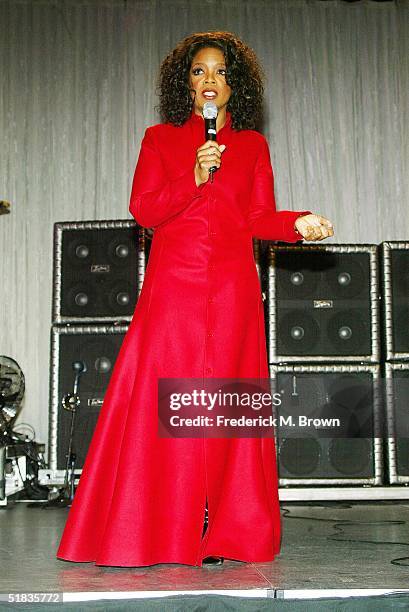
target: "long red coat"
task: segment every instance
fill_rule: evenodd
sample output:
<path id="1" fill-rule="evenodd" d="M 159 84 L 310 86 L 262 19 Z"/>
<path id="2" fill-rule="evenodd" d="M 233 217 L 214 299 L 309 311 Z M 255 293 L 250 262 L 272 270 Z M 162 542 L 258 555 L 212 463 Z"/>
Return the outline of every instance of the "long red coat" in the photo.
<path id="1" fill-rule="evenodd" d="M 281 529 L 274 438 L 158 438 L 157 381 L 159 377 L 197 377 L 269 378 L 262 297 L 253 251 L 252 237 L 293 242 L 301 238 L 294 230 L 294 219 L 311 211 L 275 211 L 272 169 L 266 138 L 252 130 L 233 131 L 229 112 L 225 126 L 217 133 L 218 143 L 227 145 L 220 168 L 214 175 L 214 181 L 196 187 L 193 170 L 196 150 L 204 141 L 204 119 L 193 113 L 181 128 L 161 123 L 146 129 L 135 172 L 129 210 L 140 225 L 155 228 L 145 279 L 133 317 L 119 352 L 56 557 L 111 566 L 139 566 L 160 563 L 177 563 L 202 566 L 202 559 L 210 554 L 248 562 L 270 562 L 281 548 Z M 208 528 L 202 540 L 206 496 L 208 501 Z"/>

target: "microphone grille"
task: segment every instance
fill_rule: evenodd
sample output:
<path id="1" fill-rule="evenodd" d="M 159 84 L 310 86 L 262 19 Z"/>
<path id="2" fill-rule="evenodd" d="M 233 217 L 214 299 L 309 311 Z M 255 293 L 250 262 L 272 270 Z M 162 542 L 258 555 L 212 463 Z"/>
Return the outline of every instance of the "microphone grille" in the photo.
<path id="1" fill-rule="evenodd" d="M 217 118 L 218 113 L 218 109 L 216 104 L 212 101 L 208 101 L 204 103 L 203 108 L 203 117 L 206 119 L 213 119 Z"/>

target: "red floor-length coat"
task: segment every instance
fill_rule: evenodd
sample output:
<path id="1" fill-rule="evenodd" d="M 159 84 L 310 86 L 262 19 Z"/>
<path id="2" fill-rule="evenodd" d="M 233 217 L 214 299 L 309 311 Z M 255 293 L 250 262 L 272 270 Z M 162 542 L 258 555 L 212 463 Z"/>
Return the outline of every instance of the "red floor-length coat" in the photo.
<path id="1" fill-rule="evenodd" d="M 266 139 L 254 130 L 233 131 L 229 112 L 224 126 L 217 134 L 218 143 L 226 145 L 220 169 L 214 174 L 214 181 L 196 187 L 194 173 L 196 149 L 204 143 L 204 119 L 193 113 L 181 128 L 162 123 L 146 129 L 135 172 L 129 210 L 140 225 L 155 228 L 145 279 L 130 326 L 122 344 L 115 365 L 57 553 L 59 559 L 113 566 L 139 566 L 160 563 L 177 563 L 201 566 L 203 558 L 211 554 L 248 562 L 270 562 L 281 548 L 281 529 L 274 438 L 158 438 L 157 382 L 159 377 L 216 377 L 269 378 L 261 290 L 253 253 L 252 237 L 293 242 L 301 238 L 294 230 L 295 218 L 310 211 L 275 211 L 272 168 Z M 202 540 L 206 497 L 208 501 L 208 528 Z"/>

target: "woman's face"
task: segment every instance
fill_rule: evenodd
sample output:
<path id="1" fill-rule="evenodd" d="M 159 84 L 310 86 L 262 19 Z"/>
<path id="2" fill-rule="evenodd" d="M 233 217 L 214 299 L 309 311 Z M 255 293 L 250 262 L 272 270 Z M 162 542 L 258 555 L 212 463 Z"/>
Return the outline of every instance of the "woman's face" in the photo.
<path id="1" fill-rule="evenodd" d="M 213 47 L 204 47 L 199 50 L 193 58 L 189 73 L 189 87 L 194 90 L 191 94 L 194 104 L 194 109 L 196 114 L 202 114 L 203 106 L 206 101 L 214 101 L 218 108 L 219 113 L 225 111 L 228 102 L 231 95 L 231 88 L 226 82 L 226 65 L 224 55 L 220 49 Z"/>

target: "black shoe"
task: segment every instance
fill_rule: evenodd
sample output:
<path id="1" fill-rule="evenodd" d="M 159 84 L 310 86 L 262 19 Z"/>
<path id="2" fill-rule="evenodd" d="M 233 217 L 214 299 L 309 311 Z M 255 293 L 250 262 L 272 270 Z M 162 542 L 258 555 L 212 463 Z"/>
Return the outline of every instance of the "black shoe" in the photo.
<path id="1" fill-rule="evenodd" d="M 213 556 L 209 556 L 203 559 L 203 564 L 212 565 L 220 565 L 223 563 L 224 559 L 223 557 Z"/>

